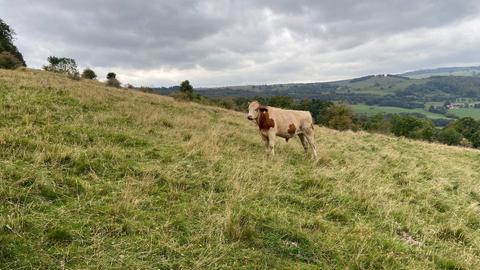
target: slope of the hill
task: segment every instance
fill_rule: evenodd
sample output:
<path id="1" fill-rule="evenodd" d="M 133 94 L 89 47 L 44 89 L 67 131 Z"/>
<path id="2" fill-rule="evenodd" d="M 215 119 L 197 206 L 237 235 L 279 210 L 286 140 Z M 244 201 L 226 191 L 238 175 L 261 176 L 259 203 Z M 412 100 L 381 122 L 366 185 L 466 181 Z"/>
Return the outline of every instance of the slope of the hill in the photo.
<path id="1" fill-rule="evenodd" d="M 476 269 L 480 264 L 480 155 L 478 151 L 362 133 L 338 132 L 317 126 L 316 137 L 320 158 L 316 164 L 304 158 L 298 140 L 279 143 L 275 158 L 267 159 L 255 126 L 240 113 L 189 103 L 177 102 L 167 97 L 104 87 L 98 82 L 69 80 L 59 75 L 36 71 L 6 71 L 0 70 L 0 269 L 74 269 L 273 269 Z"/>

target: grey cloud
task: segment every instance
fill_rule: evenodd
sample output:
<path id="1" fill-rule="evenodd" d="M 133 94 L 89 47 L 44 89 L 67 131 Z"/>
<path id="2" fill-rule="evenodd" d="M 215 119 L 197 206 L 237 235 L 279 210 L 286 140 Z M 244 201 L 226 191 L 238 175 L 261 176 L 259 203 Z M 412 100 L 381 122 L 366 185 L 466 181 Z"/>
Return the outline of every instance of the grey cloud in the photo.
<path id="1" fill-rule="evenodd" d="M 395 36 L 403 41 L 415 43 L 411 34 L 425 30 L 437 31 L 444 28 L 452 32 L 461 30 L 451 26 L 474 20 L 479 16 L 479 1 L 393 0 L 389 1 L 375 0 L 364 1 L 342 0 L 319 1 L 309 0 L 292 1 L 282 0 L 215 0 L 196 1 L 192 0 L 170 1 L 66 1 L 56 0 L 34 1 L 19 0 L 15 1 L 0 0 L 0 14 L 18 33 L 18 46 L 23 53 L 28 64 L 39 67 L 50 54 L 75 58 L 80 65 L 105 70 L 110 68 L 126 71 L 139 70 L 149 74 L 169 70 L 174 71 L 155 78 L 137 75 L 131 77 L 138 83 L 159 84 L 176 80 L 171 74 L 183 73 L 203 85 L 222 85 L 244 83 L 259 83 L 326 80 L 383 71 L 396 68 L 393 72 L 449 62 L 464 63 L 478 61 L 470 55 L 480 43 L 479 39 L 468 40 L 464 37 L 446 44 L 424 43 L 431 47 L 430 53 L 424 48 L 413 45 L 406 51 L 399 48 L 392 50 L 388 42 L 381 42 Z M 404 58 L 417 52 L 425 57 L 417 60 Z M 461 49 L 452 51 L 453 46 Z"/>

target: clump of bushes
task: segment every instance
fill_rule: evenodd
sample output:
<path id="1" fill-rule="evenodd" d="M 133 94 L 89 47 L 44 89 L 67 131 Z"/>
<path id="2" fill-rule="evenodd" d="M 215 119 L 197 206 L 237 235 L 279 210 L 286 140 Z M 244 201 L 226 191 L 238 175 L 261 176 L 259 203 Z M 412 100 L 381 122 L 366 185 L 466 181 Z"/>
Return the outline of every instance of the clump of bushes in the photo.
<path id="1" fill-rule="evenodd" d="M 170 96 L 178 100 L 196 101 L 196 102 L 204 104 L 212 104 L 212 103 L 208 98 L 204 97 L 197 93 L 196 93 L 188 80 L 184 80 L 180 85 L 179 91 L 172 92 Z"/>
<path id="2" fill-rule="evenodd" d="M 85 79 L 95 80 L 97 77 L 96 73 L 91 69 L 90 68 L 86 68 L 82 73 L 81 77 Z"/>
<path id="3" fill-rule="evenodd" d="M 80 80 L 81 78 L 80 74 L 77 68 L 77 65 L 75 60 L 71 58 L 63 57 L 50 56 L 47 58 L 48 64 L 43 67 L 44 70 L 51 72 L 66 74 L 70 79 L 75 80 Z"/>
<path id="4" fill-rule="evenodd" d="M 12 54 L 8 52 L 5 51 L 0 53 L 0 68 L 5 69 L 15 69 L 20 67 L 23 66 L 23 63 Z"/>
<path id="5" fill-rule="evenodd" d="M 326 121 L 327 126 L 334 129 L 341 130 L 341 131 L 350 129 L 351 130 L 358 130 L 358 126 L 355 122 L 355 114 L 351 108 L 345 104 L 337 104 L 329 107 L 327 111 L 327 123 Z"/>
<path id="6" fill-rule="evenodd" d="M 48 64 L 43 67 L 43 69 L 47 71 L 59 73 L 70 74 L 78 73 L 76 61 L 75 60 L 71 58 L 63 57 L 50 56 L 47 58 Z"/>

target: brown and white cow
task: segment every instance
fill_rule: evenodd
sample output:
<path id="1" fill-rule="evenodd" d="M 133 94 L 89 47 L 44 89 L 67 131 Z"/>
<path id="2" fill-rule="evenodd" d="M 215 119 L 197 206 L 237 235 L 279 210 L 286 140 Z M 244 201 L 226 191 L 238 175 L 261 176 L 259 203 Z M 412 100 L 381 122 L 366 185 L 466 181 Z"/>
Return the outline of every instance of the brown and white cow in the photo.
<path id="1" fill-rule="evenodd" d="M 259 128 L 260 134 L 270 155 L 274 155 L 274 149 L 276 136 L 285 138 L 287 142 L 291 138 L 298 135 L 302 144 L 306 154 L 307 154 L 309 146 L 312 149 L 314 158 L 317 158 L 316 148 L 314 142 L 314 130 L 313 120 L 310 112 L 306 111 L 293 110 L 289 110 L 263 105 L 257 101 L 253 101 L 249 103 L 247 118 L 250 120 L 255 120 Z"/>

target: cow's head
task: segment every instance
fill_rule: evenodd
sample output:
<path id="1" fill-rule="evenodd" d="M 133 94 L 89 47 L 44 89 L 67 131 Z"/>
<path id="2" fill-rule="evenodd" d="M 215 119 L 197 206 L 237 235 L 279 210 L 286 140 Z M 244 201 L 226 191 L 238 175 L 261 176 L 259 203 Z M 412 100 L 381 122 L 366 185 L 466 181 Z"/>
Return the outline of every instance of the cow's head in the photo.
<path id="1" fill-rule="evenodd" d="M 266 106 L 261 105 L 259 102 L 254 100 L 248 103 L 248 111 L 247 118 L 250 120 L 254 120 L 258 119 L 260 111 L 261 112 L 266 111 L 268 110 Z"/>

